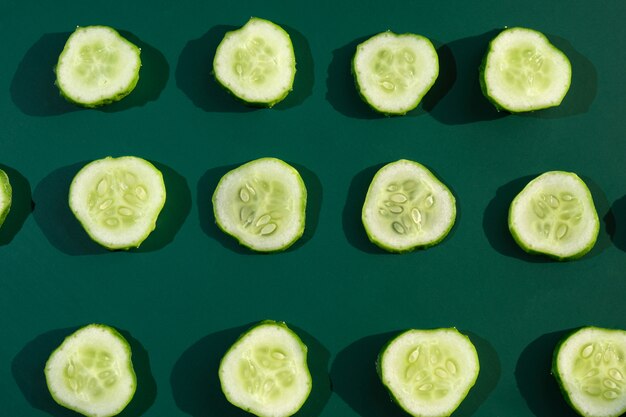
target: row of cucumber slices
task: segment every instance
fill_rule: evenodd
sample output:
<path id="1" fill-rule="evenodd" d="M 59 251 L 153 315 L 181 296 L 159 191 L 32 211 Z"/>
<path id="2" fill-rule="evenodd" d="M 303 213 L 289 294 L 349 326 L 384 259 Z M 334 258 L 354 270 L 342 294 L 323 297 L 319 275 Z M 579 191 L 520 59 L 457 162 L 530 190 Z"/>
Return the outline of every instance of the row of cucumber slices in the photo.
<path id="1" fill-rule="evenodd" d="M 255 251 L 266 252 L 285 250 L 298 240 L 304 233 L 307 198 L 306 187 L 296 168 L 277 158 L 261 158 L 242 165 L 223 175 L 215 190 L 212 201 L 215 220 L 220 229 L 237 239 L 239 243 Z M 96 242 L 109 249 L 126 249 L 139 246 L 156 227 L 157 219 L 166 201 L 166 190 L 161 172 L 149 162 L 137 157 L 126 156 L 117 158 L 109 157 L 91 162 L 78 172 L 69 187 L 69 206 L 90 237 Z M 399 253 L 432 246 L 442 241 L 454 225 L 456 217 L 456 200 L 451 191 L 424 166 L 416 162 L 403 159 L 386 165 L 375 174 L 365 197 L 362 212 L 362 222 L 370 241 L 387 251 Z M 576 174 L 560 171 L 551 171 L 543 174 L 531 181 L 511 203 L 509 214 L 509 230 L 519 246 L 530 253 L 544 254 L 560 260 L 580 258 L 594 246 L 599 230 L 599 220 L 589 189 Z M 8 213 L 11 203 L 11 187 L 7 175 L 0 169 L 0 226 Z"/>
<path id="2" fill-rule="evenodd" d="M 500 110 L 523 112 L 558 106 L 566 95 L 571 82 L 571 65 L 565 54 L 550 43 L 543 34 L 531 29 L 515 27 L 503 30 L 490 44 L 480 69 L 479 81 L 485 96 Z M 402 115 L 417 107 L 423 97 L 435 83 L 439 73 L 439 60 L 435 48 L 428 38 L 413 33 L 399 34 L 387 31 L 374 36 L 357 46 L 352 63 L 352 70 L 359 94 L 374 110 L 387 115 Z M 267 20 L 253 17 L 241 28 L 227 33 L 217 48 L 213 63 L 213 73 L 218 83 L 246 104 L 271 107 L 285 98 L 292 89 L 296 71 L 296 58 L 289 34 L 281 27 Z M 141 64 L 140 49 L 111 28 L 104 26 L 80 27 L 69 37 L 56 66 L 57 84 L 62 95 L 72 102 L 85 107 L 96 107 L 120 100 L 131 92 L 138 82 Z"/>
<path id="3" fill-rule="evenodd" d="M 476 382 L 480 368 L 478 354 L 469 337 L 452 328 L 413 329 L 402 332 L 382 347 L 375 364 L 379 378 L 394 402 L 410 415 L 417 417 L 442 417 L 451 415 L 460 405 Z M 288 417 L 296 413 L 307 400 L 313 385 L 307 362 L 307 346 L 285 323 L 267 320 L 254 326 L 239 337 L 221 359 L 219 374 L 222 392 L 231 404 L 260 417 Z M 137 386 L 137 378 L 133 368 L 131 346 L 120 333 L 107 325 L 93 323 L 70 334 L 50 356 L 45 367 L 45 375 L 49 391 L 58 404 L 89 417 L 108 417 L 118 415 L 132 400 Z M 588 326 L 578 329 L 565 337 L 555 348 L 551 371 L 561 389 L 565 399 L 580 415 L 587 417 L 617 417 L 626 411 L 626 331 Z"/>

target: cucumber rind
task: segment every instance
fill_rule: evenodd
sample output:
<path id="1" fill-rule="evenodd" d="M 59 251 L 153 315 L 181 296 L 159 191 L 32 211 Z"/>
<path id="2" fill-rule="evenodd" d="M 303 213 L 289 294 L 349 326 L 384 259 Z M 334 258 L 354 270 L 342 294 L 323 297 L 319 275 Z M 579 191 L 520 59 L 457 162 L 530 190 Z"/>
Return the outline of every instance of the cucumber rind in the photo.
<path id="1" fill-rule="evenodd" d="M 402 159 L 383 166 L 374 176 L 368 189 L 362 209 L 362 222 L 369 240 L 381 248 L 390 252 L 399 253 L 404 253 L 419 249 L 426 249 L 436 245 L 443 241 L 455 224 L 456 216 L 456 200 L 450 189 L 427 168 L 418 162 Z M 403 238 L 398 234 L 392 235 L 392 229 L 386 230 L 379 218 L 377 202 L 384 191 L 382 187 L 386 185 L 384 181 L 395 178 L 418 180 L 430 187 L 438 208 L 435 214 L 439 217 L 434 230 L 416 234 L 412 237 L 407 233 L 407 238 Z M 423 209 L 421 213 L 426 213 Z"/>
<path id="2" fill-rule="evenodd" d="M 544 255 L 559 261 L 577 260 L 587 254 L 595 245 L 599 232 L 599 219 L 590 190 L 582 180 L 574 173 L 562 171 L 549 171 L 537 177 L 528 183 L 524 188 L 513 200 L 509 208 L 508 225 L 510 232 L 514 240 L 525 252 L 535 255 Z M 586 225 L 583 235 L 576 239 L 574 244 L 568 246 L 548 243 L 537 240 L 537 236 L 524 222 L 524 217 L 532 210 L 531 201 L 532 197 L 538 194 L 536 190 L 541 190 L 545 181 L 548 185 L 557 184 L 551 189 L 561 188 L 561 192 L 570 192 L 579 196 L 583 207 L 583 215 L 582 220 Z M 566 184 L 569 188 L 563 188 Z"/>
<path id="3" fill-rule="evenodd" d="M 55 83 L 59 89 L 61 96 L 73 104 L 88 108 L 95 108 L 121 100 L 132 92 L 138 83 L 141 65 L 140 48 L 123 37 L 113 28 L 101 25 L 78 27 L 69 37 L 54 69 L 56 76 Z M 116 48 L 120 55 L 117 59 L 118 66 L 117 71 L 124 72 L 123 77 L 116 81 L 113 77 L 106 77 L 100 81 L 104 86 L 100 88 L 85 85 L 75 74 L 75 66 L 80 58 L 80 50 L 84 38 L 94 37 L 107 42 L 107 48 L 111 49 Z M 109 88 L 113 84 L 117 84 L 116 88 Z"/>
<path id="4" fill-rule="evenodd" d="M 296 413 L 306 401 L 312 389 L 312 379 L 307 363 L 308 348 L 294 331 L 289 328 L 286 323 L 269 320 L 264 320 L 246 331 L 237 339 L 221 359 L 218 373 L 222 391 L 228 401 L 235 406 L 260 417 L 288 417 Z M 237 376 L 238 371 L 237 362 L 251 350 L 254 346 L 258 346 L 259 341 L 276 345 L 278 339 L 283 343 L 279 347 L 286 352 L 287 358 L 294 358 L 289 369 L 294 373 L 293 378 L 297 386 L 288 398 L 283 398 L 278 404 L 274 403 L 264 404 L 242 386 L 242 382 Z"/>
<path id="5" fill-rule="evenodd" d="M 482 93 L 499 111 L 503 110 L 512 113 L 520 113 L 534 111 L 559 106 L 569 90 L 572 74 L 571 64 L 566 54 L 554 46 L 543 33 L 535 30 L 521 27 L 506 28 L 490 41 L 488 49 L 484 56 L 479 69 L 479 81 Z M 489 81 L 494 76 L 490 76 L 492 68 L 499 68 L 498 62 L 491 62 L 497 60 L 498 50 L 499 42 L 506 37 L 514 36 L 517 34 L 534 37 L 535 45 L 551 55 L 551 62 L 560 67 L 560 83 L 553 82 L 555 91 L 550 99 L 533 101 L 528 98 L 526 103 L 518 103 L 508 102 L 502 91 L 498 91 L 497 82 Z M 520 95 L 517 100 L 524 99 Z"/>
<path id="6" fill-rule="evenodd" d="M 463 401 L 476 382 L 480 369 L 480 365 L 477 351 L 468 336 L 461 333 L 455 328 L 439 328 L 435 329 L 412 329 L 404 331 L 387 342 L 380 351 L 376 363 L 376 370 L 381 381 L 389 393 L 392 401 L 406 412 L 414 417 L 443 417 L 451 415 Z M 417 341 L 439 343 L 447 338 L 448 346 L 456 347 L 456 353 L 462 355 L 462 359 L 455 358 L 463 366 L 464 378 L 458 384 L 454 397 L 449 399 L 445 404 L 429 404 L 429 401 L 413 401 L 410 395 L 410 389 L 398 374 L 398 370 L 394 368 L 394 361 L 397 365 L 399 352 L 403 346 L 410 346 Z M 421 367 L 421 371 L 429 371 Z M 437 375 L 431 375 L 434 379 Z"/>
<path id="7" fill-rule="evenodd" d="M 137 381 L 132 362 L 132 354 L 129 342 L 115 329 L 105 324 L 91 324 L 81 328 L 65 338 L 59 347 L 52 352 L 46 363 L 44 371 L 47 386 L 52 397 L 59 405 L 89 417 L 110 417 L 119 414 L 131 401 L 136 390 Z M 107 350 L 114 353 L 115 368 L 118 373 L 118 381 L 115 393 L 108 392 L 102 401 L 93 400 L 81 396 L 72 391 L 67 385 L 66 378 L 68 358 L 77 352 L 77 348 L 89 343 L 98 347 L 104 346 Z"/>
<path id="8" fill-rule="evenodd" d="M 246 163 L 226 173 L 219 181 L 212 198 L 213 210 L 216 224 L 222 231 L 236 239 L 241 245 L 258 252 L 277 252 L 286 250 L 296 242 L 304 234 L 307 199 L 307 191 L 304 182 L 296 169 L 282 160 L 271 157 L 264 157 Z M 238 201 L 240 189 L 249 183 L 249 178 L 264 180 L 269 179 L 278 182 L 290 196 L 286 202 L 287 222 L 283 224 L 283 217 L 277 233 L 262 237 L 260 233 L 252 233 L 238 213 L 233 212 L 233 200 Z M 254 224 L 263 216 L 270 213 L 255 213 Z"/>
<path id="9" fill-rule="evenodd" d="M 358 45 L 351 63 L 351 68 L 357 91 L 364 102 L 374 110 L 387 116 L 398 115 L 403 115 L 417 107 L 425 95 L 435 83 L 439 73 L 439 62 L 437 52 L 429 39 L 423 36 L 411 33 L 397 34 L 388 30 L 373 36 Z M 417 57 L 418 64 L 422 64 L 421 73 L 417 74 L 415 83 L 409 85 L 402 97 L 394 96 L 384 96 L 372 86 L 381 82 L 369 67 L 372 63 L 372 57 L 376 51 L 380 51 L 381 44 L 395 51 L 402 49 L 407 49 Z M 396 71 L 392 71 L 396 77 L 406 81 L 406 77 Z"/>
<path id="10" fill-rule="evenodd" d="M 157 220 L 166 200 L 166 191 L 162 173 L 152 164 L 146 160 L 133 156 L 125 156 L 114 158 L 109 156 L 86 164 L 75 176 L 70 186 L 68 202 L 71 210 L 86 232 L 93 241 L 110 250 L 126 250 L 139 247 L 156 227 Z M 90 197 L 103 175 L 107 175 L 118 170 L 131 171 L 146 190 L 148 198 L 138 207 L 123 203 L 125 208 L 127 206 L 141 214 L 131 227 L 120 226 L 117 230 L 108 230 L 96 221 L 90 211 Z M 116 190 L 120 186 L 115 184 Z"/>
<path id="11" fill-rule="evenodd" d="M 599 341 L 610 341 L 622 351 L 622 355 L 617 357 L 621 362 L 621 376 L 626 375 L 626 366 L 623 353 L 626 352 L 626 331 L 619 329 L 611 329 L 592 326 L 585 326 L 570 332 L 560 340 L 554 350 L 551 372 L 555 379 L 567 404 L 580 415 L 584 417 L 618 417 L 626 412 L 626 396 L 623 391 L 624 379 L 613 379 L 610 374 L 603 376 L 612 382 L 605 382 L 604 388 L 611 386 L 620 386 L 621 395 L 614 399 L 612 404 L 607 401 L 601 402 L 593 399 L 597 396 L 590 397 L 582 391 L 582 386 L 578 382 L 573 374 L 572 370 L 576 362 L 581 360 L 576 355 L 577 351 L 582 354 L 581 346 L 585 347 Z M 607 403 L 612 406 L 606 407 Z M 612 360 L 617 356 L 613 355 Z M 573 355 L 577 359 L 572 359 Z M 602 378 L 599 377 L 597 383 Z"/>
<path id="12" fill-rule="evenodd" d="M 10 183 L 9 178 L 5 171 L 0 168 L 0 228 L 6 219 L 10 211 L 12 203 L 12 188 Z"/>
<path id="13" fill-rule="evenodd" d="M 249 106 L 270 108 L 284 100 L 293 89 L 296 71 L 296 60 L 292 42 L 288 33 L 280 26 L 266 19 L 251 17 L 245 25 L 237 29 L 226 33 L 216 50 L 213 62 L 213 75 L 218 84 L 239 101 Z M 230 67 L 232 56 L 243 41 L 247 41 L 255 34 L 259 36 L 264 33 L 264 42 L 269 37 L 278 52 L 273 58 L 276 63 L 279 77 L 275 77 L 273 85 L 266 89 L 255 92 L 250 83 L 237 80 L 236 76 Z"/>

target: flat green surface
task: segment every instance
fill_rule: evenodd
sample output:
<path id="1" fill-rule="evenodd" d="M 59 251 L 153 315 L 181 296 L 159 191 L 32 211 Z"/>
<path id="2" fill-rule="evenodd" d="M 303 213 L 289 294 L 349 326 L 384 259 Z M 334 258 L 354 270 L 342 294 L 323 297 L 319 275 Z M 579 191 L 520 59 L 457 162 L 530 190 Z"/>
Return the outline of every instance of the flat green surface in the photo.
<path id="1" fill-rule="evenodd" d="M 552 348 L 566 330 L 583 325 L 626 328 L 626 174 L 626 81 L 626 3 L 620 0 L 593 3 L 580 1 L 418 2 L 413 0 L 286 2 L 271 1 L 203 2 L 41 2 L 5 0 L 0 7 L 0 34 L 5 41 L 0 68 L 0 167 L 10 175 L 15 197 L 12 210 L 0 233 L 0 394 L 3 416 L 74 416 L 53 403 L 45 388 L 42 365 L 65 335 L 88 322 L 102 322 L 118 328 L 133 343 L 139 390 L 123 416 L 243 416 L 220 393 L 217 372 L 219 358 L 245 327 L 262 319 L 285 320 L 309 346 L 314 389 L 300 416 L 401 416 L 376 378 L 373 360 L 385 341 L 401 329 L 455 326 L 472 338 L 482 363 L 477 384 L 454 416 L 572 416 L 549 373 Z M 238 164 L 264 156 L 280 157 L 300 169 L 309 191 L 308 223 L 304 237 L 286 253 L 259 256 L 240 248 L 214 225 L 210 198 L 220 176 Z M 156 230 L 138 251 L 109 253 L 91 242 L 71 214 L 66 201 L 70 179 L 86 162 L 107 156 L 134 155 L 153 161 L 164 174 L 169 197 Z M 404 255 L 386 254 L 369 243 L 360 223 L 361 206 L 371 177 L 382 165 L 404 157 L 424 164 L 451 188 L 458 201 L 458 220 L 449 236 L 437 247 Z M 506 229 L 508 204 L 530 179 L 547 170 L 576 171 L 590 186 L 602 222 L 597 246 L 579 262 L 559 263 L 527 255 L 516 246 Z M 541 30 L 570 57 L 574 69 L 571 89 L 560 108 L 519 116 L 498 114 L 478 90 L 478 66 L 489 41 L 502 27 L 517 25 Z M 418 109 L 403 117 L 385 118 L 374 114 L 357 96 L 348 67 L 356 44 L 385 29 L 416 32 L 432 39 L 440 54 L 440 78 Z M 226 31 L 245 23 L 253 15 L 281 24 L 292 36 L 299 65 L 293 93 L 273 109 L 248 109 L 223 92 L 209 76 L 213 51 Z M 141 47 L 144 64 L 137 89 L 123 101 L 100 110 L 81 110 L 61 100 L 53 84 L 52 68 L 67 37 L 77 25 L 112 25 Z"/>

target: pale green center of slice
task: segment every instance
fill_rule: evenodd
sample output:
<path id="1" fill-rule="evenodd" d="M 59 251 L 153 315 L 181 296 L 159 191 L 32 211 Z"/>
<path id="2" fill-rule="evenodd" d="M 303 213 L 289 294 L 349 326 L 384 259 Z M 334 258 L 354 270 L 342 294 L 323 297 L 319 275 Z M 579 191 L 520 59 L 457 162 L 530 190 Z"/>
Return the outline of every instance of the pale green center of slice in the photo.
<path id="1" fill-rule="evenodd" d="M 257 401 L 264 404 L 270 402 L 279 400 L 285 393 L 286 390 L 293 386 L 296 378 L 296 365 L 292 358 L 289 357 L 285 350 L 274 346 L 261 345 L 252 349 L 243 356 L 239 363 L 239 376 L 244 389 Z"/>
<path id="2" fill-rule="evenodd" d="M 120 169 L 108 171 L 95 181 L 95 186 L 88 195 L 88 208 L 90 216 L 100 225 L 109 229 L 131 226 L 143 217 L 143 213 L 149 199 L 148 187 L 143 184 L 135 174 L 127 170 Z"/>
<path id="3" fill-rule="evenodd" d="M 119 63 L 120 57 L 120 52 L 113 46 L 111 42 L 107 43 L 99 41 L 96 41 L 80 46 L 73 69 L 76 79 L 80 80 L 87 86 L 93 86 L 104 87 L 117 77 L 120 67 Z"/>
<path id="4" fill-rule="evenodd" d="M 373 76 L 375 80 L 375 84 L 380 92 L 390 94 L 400 94 L 404 92 L 414 84 L 417 72 L 417 59 L 415 53 L 408 48 L 393 49 L 391 48 L 381 48 L 375 55 L 370 63 Z"/>
<path id="5" fill-rule="evenodd" d="M 556 243 L 570 241 L 577 238 L 577 226 L 581 224 L 584 212 L 583 203 L 572 194 L 568 192 L 552 192 L 548 191 L 536 194 L 531 200 L 532 217 L 532 228 L 538 238 Z"/>
<path id="6" fill-rule="evenodd" d="M 232 62 L 232 69 L 242 83 L 262 85 L 270 78 L 278 73 L 278 63 L 273 49 L 263 38 L 255 37 L 248 40 L 235 50 Z"/>
<path id="7" fill-rule="evenodd" d="M 239 187 L 233 206 L 236 211 L 240 226 L 249 233 L 260 236 L 269 236 L 275 233 L 281 227 L 281 221 L 290 215 L 289 192 L 281 182 L 262 179 L 260 178 L 251 178 Z"/>
<path id="8" fill-rule="evenodd" d="M 544 55 L 541 49 L 530 43 L 517 46 L 506 51 L 504 58 L 499 61 L 499 68 L 502 73 L 504 82 L 507 86 L 508 90 L 531 97 L 543 94 L 550 88 L 554 75 L 551 70 L 553 66 L 549 56 Z"/>
<path id="9" fill-rule="evenodd" d="M 117 369 L 116 364 L 111 353 L 103 349 L 91 347 L 84 347 L 75 352 L 69 359 L 64 370 L 65 381 L 68 387 L 80 398 L 86 401 L 90 401 L 100 398 L 118 382 L 120 374 Z"/>
<path id="10" fill-rule="evenodd" d="M 410 179 L 402 181 L 392 181 L 385 187 L 377 203 L 379 217 L 380 221 L 387 223 L 387 228 L 395 234 L 404 236 L 411 235 L 418 235 L 429 229 L 429 220 L 437 209 L 435 197 L 430 186 L 422 181 Z"/>
<path id="11" fill-rule="evenodd" d="M 626 381 L 626 353 L 622 347 L 608 341 L 598 341 L 593 343 L 589 343 L 581 347 L 576 356 L 572 370 L 576 388 L 590 400 L 602 403 L 607 401 L 611 402 L 624 397 Z"/>

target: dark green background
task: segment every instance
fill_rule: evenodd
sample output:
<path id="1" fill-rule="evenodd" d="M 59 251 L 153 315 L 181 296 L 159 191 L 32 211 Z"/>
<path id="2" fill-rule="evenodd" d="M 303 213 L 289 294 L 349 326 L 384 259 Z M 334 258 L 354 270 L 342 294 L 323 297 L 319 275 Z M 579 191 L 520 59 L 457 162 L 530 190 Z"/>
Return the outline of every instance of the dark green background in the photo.
<path id="1" fill-rule="evenodd" d="M 8 172 L 14 185 L 14 207 L 0 234 L 0 394 L 3 416 L 72 416 L 49 399 L 42 372 L 45 360 L 66 334 L 85 324 L 98 321 L 117 327 L 132 343 L 140 386 L 124 416 L 242 416 L 221 395 L 216 374 L 218 360 L 242 329 L 261 319 L 284 320 L 297 330 L 309 347 L 315 389 L 300 416 L 400 416 L 376 379 L 373 362 L 380 346 L 399 329 L 453 326 L 470 335 L 478 350 L 482 369 L 476 385 L 455 416 L 571 416 L 548 371 L 554 343 L 569 329 L 587 324 L 625 328 L 626 204 L 626 78 L 626 3 L 622 1 L 534 1 L 423 2 L 414 0 L 285 2 L 261 1 L 90 2 L 5 0 L 0 8 L 0 35 L 4 45 L 0 69 L 0 167 Z M 306 235 L 286 253 L 258 256 L 240 248 L 214 226 L 210 198 L 217 180 L 230 168 L 265 155 L 282 158 L 299 169 L 310 191 Z M 66 207 L 67 189 L 72 176 L 88 161 L 106 156 L 137 155 L 154 162 L 164 173 L 169 198 L 156 230 L 138 251 L 110 253 L 91 243 Z M 449 236 L 435 248 L 403 255 L 386 254 L 369 244 L 360 224 L 360 209 L 370 178 L 382 164 L 402 158 L 420 161 L 451 187 L 458 200 L 458 221 Z M 578 262 L 560 263 L 526 255 L 512 242 L 505 219 L 510 200 L 531 178 L 547 170 L 573 170 L 585 180 L 592 191 L 601 221 L 600 239 L 592 252 Z M 573 62 L 573 80 L 569 94 L 559 108 L 522 116 L 498 114 L 480 94 L 476 71 L 489 40 L 503 27 L 517 24 L 543 31 Z M 404 117 L 384 118 L 372 113 L 357 97 L 348 68 L 355 44 L 385 29 L 418 33 L 431 38 L 440 52 L 440 79 L 419 108 Z M 282 25 L 292 36 L 299 65 L 294 91 L 274 109 L 251 110 L 234 101 L 209 78 L 213 50 L 226 31 L 245 23 L 250 16 L 264 17 Z M 138 89 L 121 102 L 99 110 L 80 110 L 61 100 L 54 86 L 52 68 L 69 33 L 78 25 L 112 25 L 142 48 L 143 65 Z"/>

